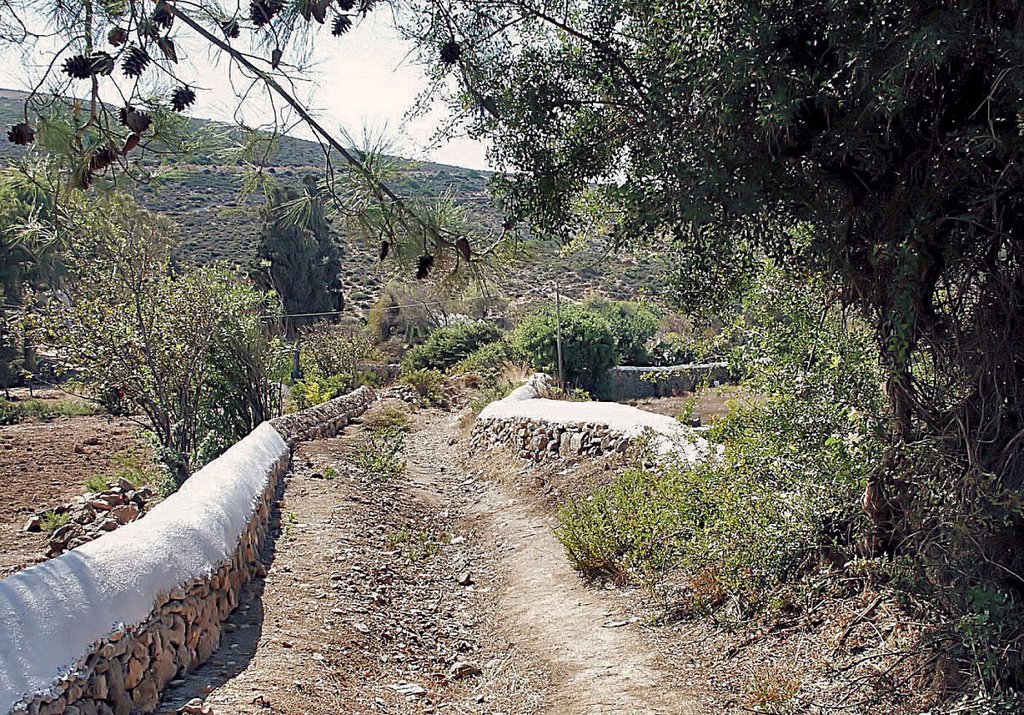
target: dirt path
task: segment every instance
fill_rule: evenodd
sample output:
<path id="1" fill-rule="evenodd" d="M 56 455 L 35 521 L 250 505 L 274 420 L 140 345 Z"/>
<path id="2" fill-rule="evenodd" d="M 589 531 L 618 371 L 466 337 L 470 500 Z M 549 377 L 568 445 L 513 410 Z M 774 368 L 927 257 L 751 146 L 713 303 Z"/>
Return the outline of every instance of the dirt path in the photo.
<path id="1" fill-rule="evenodd" d="M 405 474 L 382 482 L 358 467 L 357 455 L 366 429 L 352 425 L 341 438 L 305 444 L 296 454 L 280 507 L 280 530 L 265 583 L 257 584 L 227 625 L 222 646 L 211 662 L 169 690 L 162 712 L 173 712 L 192 697 L 201 697 L 218 713 L 331 713 L 547 713 L 562 715 L 605 713 L 697 713 L 694 698 L 668 677 L 633 626 L 616 619 L 602 593 L 583 585 L 569 567 L 546 519 L 500 486 L 479 479 L 457 466 L 466 456 L 456 415 L 424 410 L 407 438 Z"/>
<path id="2" fill-rule="evenodd" d="M 509 632 L 518 634 L 520 643 L 546 662 L 553 678 L 548 712 L 563 714 L 624 713 L 695 714 L 700 712 L 695 695 L 672 681 L 649 648 L 632 630 L 632 624 L 615 613 L 614 605 L 601 598 L 601 592 L 584 586 L 568 565 L 563 549 L 552 534 L 552 520 L 531 514 L 525 505 L 496 486 L 490 486 L 474 511 L 489 524 L 491 537 L 500 554 L 499 565 L 505 572 L 500 598 L 503 627 Z"/>

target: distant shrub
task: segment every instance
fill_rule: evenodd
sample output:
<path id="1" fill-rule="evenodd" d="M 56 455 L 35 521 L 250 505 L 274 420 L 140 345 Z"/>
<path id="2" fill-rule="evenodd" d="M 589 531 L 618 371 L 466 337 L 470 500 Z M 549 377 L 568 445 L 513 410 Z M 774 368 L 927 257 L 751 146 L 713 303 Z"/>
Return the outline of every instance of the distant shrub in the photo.
<path id="1" fill-rule="evenodd" d="M 430 369 L 418 369 L 403 374 L 402 382 L 414 388 L 420 396 L 423 403 L 430 405 L 439 405 L 443 403 L 442 387 L 443 383 L 443 376 L 439 371 Z"/>
<path id="2" fill-rule="evenodd" d="M 575 386 L 590 390 L 598 389 L 603 381 L 609 368 L 617 363 L 616 338 L 606 318 L 599 313 L 580 305 L 566 305 L 561 312 L 562 354 L 566 381 Z M 512 348 L 537 369 L 553 374 L 557 371 L 557 356 L 556 343 L 557 321 L 554 308 L 549 307 L 524 319 L 516 328 L 512 337 Z"/>
<path id="3" fill-rule="evenodd" d="M 123 479 L 131 483 L 136 489 L 145 485 L 158 483 L 163 476 L 158 466 L 137 453 L 123 450 L 113 453 L 111 457 L 114 469 L 111 473 L 95 475 L 85 482 L 85 488 L 87 492 L 102 492 L 109 488 L 109 485 Z"/>
<path id="4" fill-rule="evenodd" d="M 399 407 L 392 405 L 388 405 L 383 407 L 378 411 L 367 414 L 364 418 L 364 424 L 370 429 L 374 431 L 393 428 L 403 432 L 407 432 L 409 428 L 409 417 L 405 410 Z"/>
<path id="5" fill-rule="evenodd" d="M 294 384 L 291 389 L 291 398 L 296 409 L 301 410 L 318 405 L 340 396 L 351 390 L 354 382 L 351 375 L 345 374 L 341 375 L 332 375 L 328 377 L 310 376 Z"/>
<path id="6" fill-rule="evenodd" d="M 649 348 L 650 359 L 652 364 L 662 366 L 670 366 L 697 362 L 697 347 L 693 340 L 675 332 L 669 332 L 664 335 Z"/>
<path id="7" fill-rule="evenodd" d="M 502 339 L 489 343 L 478 348 L 452 367 L 451 372 L 458 374 L 477 373 L 486 376 L 495 374 L 501 370 L 502 366 L 512 358 L 513 352 L 508 341 Z"/>
<path id="8" fill-rule="evenodd" d="M 30 399 L 21 401 L 0 399 L 0 424 L 14 424 L 27 420 L 49 420 L 61 417 L 77 417 L 97 414 L 98 408 L 92 404 L 76 399 L 68 399 L 52 400 Z"/>
<path id="9" fill-rule="evenodd" d="M 356 327 L 323 323 L 319 323 L 302 330 L 300 344 L 303 368 L 306 374 L 321 378 L 336 376 L 347 376 L 354 386 L 360 366 L 381 363 L 384 357 L 373 344 L 365 330 Z"/>
<path id="10" fill-rule="evenodd" d="M 407 370 L 432 369 L 444 371 L 452 367 L 469 356 L 484 345 L 495 342 L 502 336 L 502 332 L 495 324 L 485 321 L 472 321 L 435 329 L 424 343 L 409 350 L 403 359 L 403 368 Z"/>
<path id="11" fill-rule="evenodd" d="M 647 306 L 636 302 L 607 300 L 599 297 L 591 297 L 583 302 L 584 307 L 601 315 L 605 318 L 614 337 L 618 364 L 627 365 L 649 365 L 653 362 L 650 352 L 651 343 L 658 330 L 661 318 L 658 312 Z"/>

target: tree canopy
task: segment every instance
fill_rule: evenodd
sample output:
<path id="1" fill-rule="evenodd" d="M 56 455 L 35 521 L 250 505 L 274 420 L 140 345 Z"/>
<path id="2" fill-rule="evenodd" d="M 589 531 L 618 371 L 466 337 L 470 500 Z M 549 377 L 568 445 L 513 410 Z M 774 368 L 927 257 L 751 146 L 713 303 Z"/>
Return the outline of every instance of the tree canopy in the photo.
<path id="1" fill-rule="evenodd" d="M 340 281 L 341 255 L 326 216 L 326 206 L 313 181 L 308 181 L 301 193 L 293 189 L 277 189 L 264 208 L 264 221 L 256 254 L 262 265 L 256 276 L 259 281 L 280 294 L 286 315 L 299 316 L 286 318 L 285 326 L 293 336 L 299 326 L 310 323 L 320 314 L 340 311 L 344 303 Z"/>

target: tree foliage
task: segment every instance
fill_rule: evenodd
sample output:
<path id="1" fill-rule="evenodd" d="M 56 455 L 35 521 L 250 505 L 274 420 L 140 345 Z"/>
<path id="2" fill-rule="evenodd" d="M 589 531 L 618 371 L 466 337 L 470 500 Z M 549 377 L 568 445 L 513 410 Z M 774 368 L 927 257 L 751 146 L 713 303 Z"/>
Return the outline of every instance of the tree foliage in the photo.
<path id="1" fill-rule="evenodd" d="M 140 410 L 159 445 L 159 455 L 179 484 L 212 452 L 206 444 L 211 431 L 226 429 L 219 437 L 229 444 L 271 414 L 272 407 L 266 357 L 269 347 L 259 317 L 274 305 L 226 269 L 213 267 L 175 274 L 168 259 L 173 241 L 170 222 L 143 209 L 121 194 L 90 197 L 80 194 L 71 197 L 63 213 L 67 220 L 53 229 L 67 235 L 68 257 L 73 270 L 67 289 L 67 304 L 54 301 L 49 337 L 64 364 L 98 392 L 113 392 L 129 411 Z M 230 394 L 231 403 L 217 399 Z"/>
<path id="2" fill-rule="evenodd" d="M 278 293 L 287 316 L 285 322 L 289 335 L 295 335 L 299 326 L 309 324 L 324 316 L 312 315 L 340 311 L 344 304 L 340 280 L 341 252 L 333 237 L 324 201 L 313 181 L 306 181 L 302 192 L 291 189 L 277 189 L 264 208 L 264 219 L 256 256 L 266 269 L 256 274 L 259 280 Z"/>

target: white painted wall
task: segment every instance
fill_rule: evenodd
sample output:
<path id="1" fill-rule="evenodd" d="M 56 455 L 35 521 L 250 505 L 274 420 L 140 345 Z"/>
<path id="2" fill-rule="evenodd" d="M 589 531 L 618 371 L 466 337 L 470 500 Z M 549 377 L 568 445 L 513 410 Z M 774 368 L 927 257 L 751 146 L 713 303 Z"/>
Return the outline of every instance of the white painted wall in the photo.
<path id="1" fill-rule="evenodd" d="M 97 643 L 119 628 L 139 623 L 148 617 L 159 597 L 197 577 L 208 575 L 221 563 L 231 557 L 278 464 L 289 456 L 289 447 L 275 429 L 265 422 L 221 456 L 193 475 L 179 491 L 156 506 L 147 516 L 60 556 L 0 580 L 0 712 L 8 712 L 25 694 L 45 692 Z"/>

